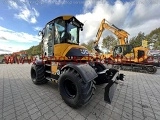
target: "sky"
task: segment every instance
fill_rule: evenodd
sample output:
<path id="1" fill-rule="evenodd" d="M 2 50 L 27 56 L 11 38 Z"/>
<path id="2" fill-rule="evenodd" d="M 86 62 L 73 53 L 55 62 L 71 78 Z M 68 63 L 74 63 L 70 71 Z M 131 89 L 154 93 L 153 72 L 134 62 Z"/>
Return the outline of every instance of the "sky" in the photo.
<path id="1" fill-rule="evenodd" d="M 80 33 L 80 43 L 86 43 L 90 40 L 96 39 L 96 34 L 102 19 L 105 18 L 106 20 L 120 28 L 124 29 L 126 31 L 130 34 L 129 39 L 137 35 L 140 31 L 146 34 L 159 27 L 160 27 L 160 0 L 0 0 L 0 54 L 7 53 L 17 52 L 18 51 L 27 49 L 34 45 L 38 45 L 41 40 L 41 36 L 38 36 L 38 31 L 42 29 L 48 21 L 53 19 L 58 16 L 65 15 L 73 15 L 77 18 L 84 23 L 84 29 Z M 101 39 L 102 39 L 108 35 L 114 35 L 107 30 L 103 32 Z"/>

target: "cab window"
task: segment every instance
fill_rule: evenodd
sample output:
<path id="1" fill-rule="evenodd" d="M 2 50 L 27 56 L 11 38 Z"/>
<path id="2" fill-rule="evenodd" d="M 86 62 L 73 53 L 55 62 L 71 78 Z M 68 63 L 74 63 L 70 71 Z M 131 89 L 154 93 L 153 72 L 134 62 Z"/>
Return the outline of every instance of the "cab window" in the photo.
<path id="1" fill-rule="evenodd" d="M 69 22 L 67 31 L 71 36 L 71 38 L 69 42 L 72 43 L 77 43 L 78 45 L 78 37 L 77 32 L 78 34 L 78 28 L 70 23 Z"/>

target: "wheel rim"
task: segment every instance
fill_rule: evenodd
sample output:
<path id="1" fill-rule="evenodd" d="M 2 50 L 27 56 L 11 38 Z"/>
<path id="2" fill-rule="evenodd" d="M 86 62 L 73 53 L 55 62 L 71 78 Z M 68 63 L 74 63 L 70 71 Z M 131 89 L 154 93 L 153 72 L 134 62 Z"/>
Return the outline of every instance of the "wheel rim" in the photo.
<path id="1" fill-rule="evenodd" d="M 154 73 L 155 69 L 154 71 L 154 67 L 147 67 L 147 71 L 150 73 Z"/>
<path id="2" fill-rule="evenodd" d="M 75 98 L 77 94 L 77 90 L 76 86 L 71 80 L 67 79 L 64 81 L 64 88 L 66 93 L 68 97 L 73 98 Z"/>
<path id="3" fill-rule="evenodd" d="M 31 71 L 31 76 L 33 81 L 35 81 L 36 77 L 36 72 L 33 68 Z"/>

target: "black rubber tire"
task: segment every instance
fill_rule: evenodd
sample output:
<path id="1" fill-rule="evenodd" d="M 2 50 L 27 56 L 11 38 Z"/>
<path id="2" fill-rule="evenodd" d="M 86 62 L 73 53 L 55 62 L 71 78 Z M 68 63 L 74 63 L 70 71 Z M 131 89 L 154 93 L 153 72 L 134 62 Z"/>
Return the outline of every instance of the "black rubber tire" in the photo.
<path id="1" fill-rule="evenodd" d="M 75 108 L 75 109 L 87 104 L 90 100 L 94 94 L 94 92 L 96 88 L 95 87 L 94 82 L 93 80 L 87 83 L 84 83 L 81 77 L 75 70 L 71 69 L 67 69 L 65 70 L 64 70 L 60 77 L 58 81 L 60 94 L 62 98 L 66 104 L 73 108 Z"/>
<path id="2" fill-rule="evenodd" d="M 146 67 L 147 73 L 151 74 L 155 74 L 157 72 L 157 68 L 154 66 L 148 66 Z"/>
<path id="3" fill-rule="evenodd" d="M 38 85 L 47 83 L 48 81 L 47 79 L 46 81 L 45 74 L 45 69 L 44 65 L 37 65 L 33 64 L 31 67 L 31 78 L 34 84 Z"/>

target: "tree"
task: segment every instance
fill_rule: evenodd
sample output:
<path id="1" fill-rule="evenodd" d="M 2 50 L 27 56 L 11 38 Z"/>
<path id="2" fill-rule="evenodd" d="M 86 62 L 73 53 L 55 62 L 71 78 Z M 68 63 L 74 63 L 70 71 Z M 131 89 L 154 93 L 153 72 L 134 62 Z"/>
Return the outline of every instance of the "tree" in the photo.
<path id="1" fill-rule="evenodd" d="M 27 50 L 26 51 L 28 55 L 41 55 L 41 46 L 42 48 L 41 44 L 42 45 L 41 41 L 38 45 L 34 46 L 32 46 Z"/>
<path id="2" fill-rule="evenodd" d="M 160 50 L 160 28 L 156 28 L 156 29 L 151 31 L 147 36 L 146 34 L 146 39 L 148 40 L 148 44 L 153 44 L 153 48 L 156 49 Z"/>
<path id="3" fill-rule="evenodd" d="M 83 46 L 87 48 L 87 44 L 86 43 L 82 43 L 81 46 Z"/>
<path id="4" fill-rule="evenodd" d="M 86 43 L 88 44 L 82 43 L 81 45 L 86 47 L 89 51 L 93 51 L 92 50 L 94 46 L 94 40 L 90 40 Z"/>
<path id="5" fill-rule="evenodd" d="M 138 47 L 142 45 L 142 40 L 145 40 L 146 38 L 147 37 L 143 34 L 145 33 L 139 32 L 137 36 L 132 38 L 131 39 L 129 43 L 135 47 Z"/>
<path id="6" fill-rule="evenodd" d="M 130 44 L 134 46 L 135 46 L 136 37 L 132 37 L 129 41 L 129 45 Z"/>
<path id="7" fill-rule="evenodd" d="M 116 40 L 116 38 L 114 36 L 110 35 L 106 37 L 105 37 L 102 42 L 102 48 L 105 48 L 109 50 L 113 48 L 113 47 L 117 45 L 117 41 L 119 40 Z"/>

